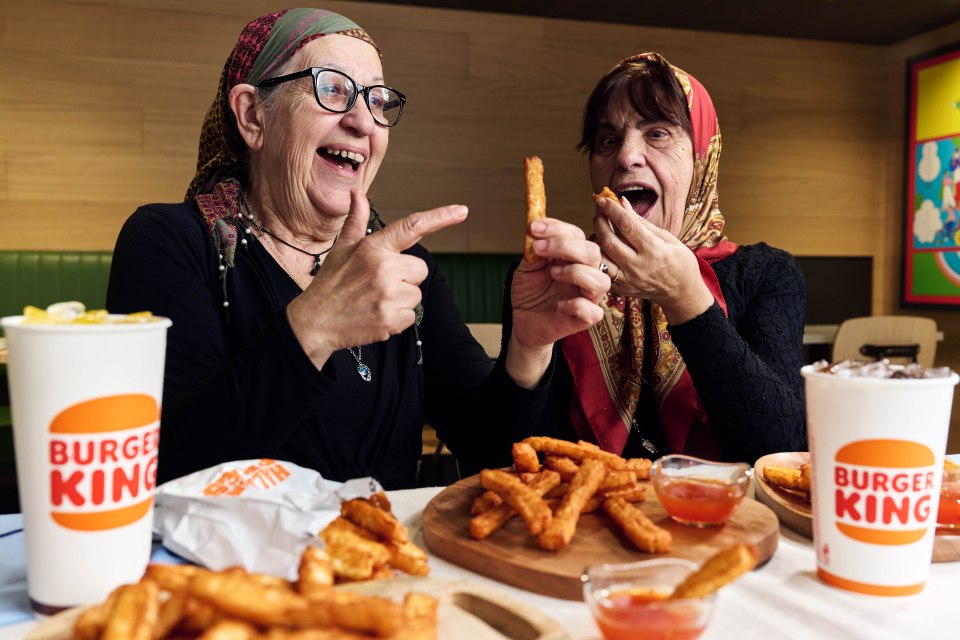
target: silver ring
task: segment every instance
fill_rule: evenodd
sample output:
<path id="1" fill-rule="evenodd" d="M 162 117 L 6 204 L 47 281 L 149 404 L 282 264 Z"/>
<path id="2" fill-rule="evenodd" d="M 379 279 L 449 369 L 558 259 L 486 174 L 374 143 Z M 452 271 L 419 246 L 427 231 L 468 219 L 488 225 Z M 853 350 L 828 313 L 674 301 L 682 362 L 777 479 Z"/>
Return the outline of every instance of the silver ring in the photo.
<path id="1" fill-rule="evenodd" d="M 617 273 L 612 278 L 610 287 L 613 288 L 622 272 L 622 269 L 618 269 Z"/>
<path id="2" fill-rule="evenodd" d="M 599 266 L 599 270 L 604 274 L 608 274 L 609 270 L 607 263 L 603 262 L 601 262 Z"/>

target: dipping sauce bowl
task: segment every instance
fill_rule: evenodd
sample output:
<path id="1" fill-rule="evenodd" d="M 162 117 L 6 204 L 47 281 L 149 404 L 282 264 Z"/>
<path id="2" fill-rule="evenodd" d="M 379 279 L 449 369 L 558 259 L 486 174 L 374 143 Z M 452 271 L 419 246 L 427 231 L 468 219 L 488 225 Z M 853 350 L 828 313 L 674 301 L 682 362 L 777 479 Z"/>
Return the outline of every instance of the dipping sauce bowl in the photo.
<path id="1" fill-rule="evenodd" d="M 657 497 L 673 520 L 686 525 L 701 527 L 721 525 L 735 513 L 745 496 L 750 480 L 750 467 L 744 463 L 721 463 L 679 454 L 673 454 L 659 458 L 651 467 L 651 479 Z"/>
<path id="2" fill-rule="evenodd" d="M 951 529 L 960 535 L 960 467 L 950 467 L 944 469 L 942 480 L 937 519 L 938 528 Z"/>
<path id="3" fill-rule="evenodd" d="M 705 629 L 713 612 L 716 594 L 701 598 L 667 599 L 677 585 L 698 568 L 694 562 L 681 559 L 656 559 L 624 564 L 600 564 L 587 567 L 582 576 L 584 600 L 606 640 L 696 640 Z"/>

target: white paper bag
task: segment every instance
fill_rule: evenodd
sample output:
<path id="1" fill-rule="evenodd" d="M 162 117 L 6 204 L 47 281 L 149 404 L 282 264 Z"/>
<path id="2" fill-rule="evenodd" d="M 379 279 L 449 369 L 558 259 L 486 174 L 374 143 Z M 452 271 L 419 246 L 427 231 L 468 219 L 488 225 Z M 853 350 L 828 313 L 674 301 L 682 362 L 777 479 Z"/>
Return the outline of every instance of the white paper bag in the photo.
<path id="1" fill-rule="evenodd" d="M 213 571 L 239 565 L 252 572 L 267 573 L 295 580 L 300 556 L 307 543 L 319 543 L 316 534 L 339 515 L 341 501 L 359 497 L 367 497 L 383 489 L 373 478 L 359 478 L 343 483 L 326 480 L 317 472 L 283 461 L 261 459 L 236 461 L 215 466 L 168 482 L 157 488 L 154 529 L 162 538 L 163 545 L 172 552 Z"/>

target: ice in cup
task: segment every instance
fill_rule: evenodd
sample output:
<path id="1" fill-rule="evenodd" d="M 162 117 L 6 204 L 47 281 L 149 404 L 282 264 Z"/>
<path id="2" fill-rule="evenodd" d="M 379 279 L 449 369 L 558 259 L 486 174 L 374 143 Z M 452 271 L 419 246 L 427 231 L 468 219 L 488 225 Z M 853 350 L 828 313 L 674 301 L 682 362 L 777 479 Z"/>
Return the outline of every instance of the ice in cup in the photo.
<path id="1" fill-rule="evenodd" d="M 849 369 L 838 375 L 813 365 L 802 368 L 806 386 L 808 439 L 812 462 L 813 539 L 817 554 L 817 573 L 823 581 L 845 590 L 887 596 L 914 594 L 923 589 L 931 560 L 944 456 L 954 387 L 959 381 L 956 373 L 940 370 L 922 378 L 923 372 L 892 369 L 896 377 L 885 377 L 884 367 L 869 367 L 863 376 Z"/>
<path id="2" fill-rule="evenodd" d="M 38 613 L 49 614 L 64 608 L 102 601 L 115 586 L 139 580 L 150 557 L 153 501 L 159 439 L 159 419 L 168 319 L 149 316 L 123 316 L 58 313 L 49 314 L 30 308 L 27 315 L 0 319 L 6 337 L 15 455 L 26 542 L 28 591 L 32 606 Z"/>

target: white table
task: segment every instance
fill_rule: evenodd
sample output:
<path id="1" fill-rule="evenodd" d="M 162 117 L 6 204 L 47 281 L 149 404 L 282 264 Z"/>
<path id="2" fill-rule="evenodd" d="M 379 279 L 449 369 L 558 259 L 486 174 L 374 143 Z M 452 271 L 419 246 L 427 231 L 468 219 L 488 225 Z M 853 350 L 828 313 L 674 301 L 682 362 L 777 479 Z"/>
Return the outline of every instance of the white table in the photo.
<path id="1" fill-rule="evenodd" d="M 816 577 L 814 552 L 810 541 L 783 528 L 777 551 L 767 564 L 720 591 L 714 617 L 702 639 L 762 640 L 868 638 L 873 640 L 951 637 L 955 635 L 960 604 L 960 562 L 933 564 L 925 590 L 916 596 L 885 598 L 853 594 L 827 586 Z M 600 640 L 600 635 L 584 604 L 537 595 L 479 576 L 436 557 L 430 556 L 431 576 L 471 580 L 507 594 L 510 598 L 548 614 L 568 630 L 574 639 Z M 7 607 L 26 607 L 22 534 L 0 539 L 0 614 Z M 414 541 L 423 547 L 421 510 L 441 488 L 389 492 L 395 513 L 409 526 Z M 31 621 L 0 628 L 0 640 L 21 639 L 37 623 Z M 0 534 L 19 522 L 19 516 L 0 516 Z"/>

